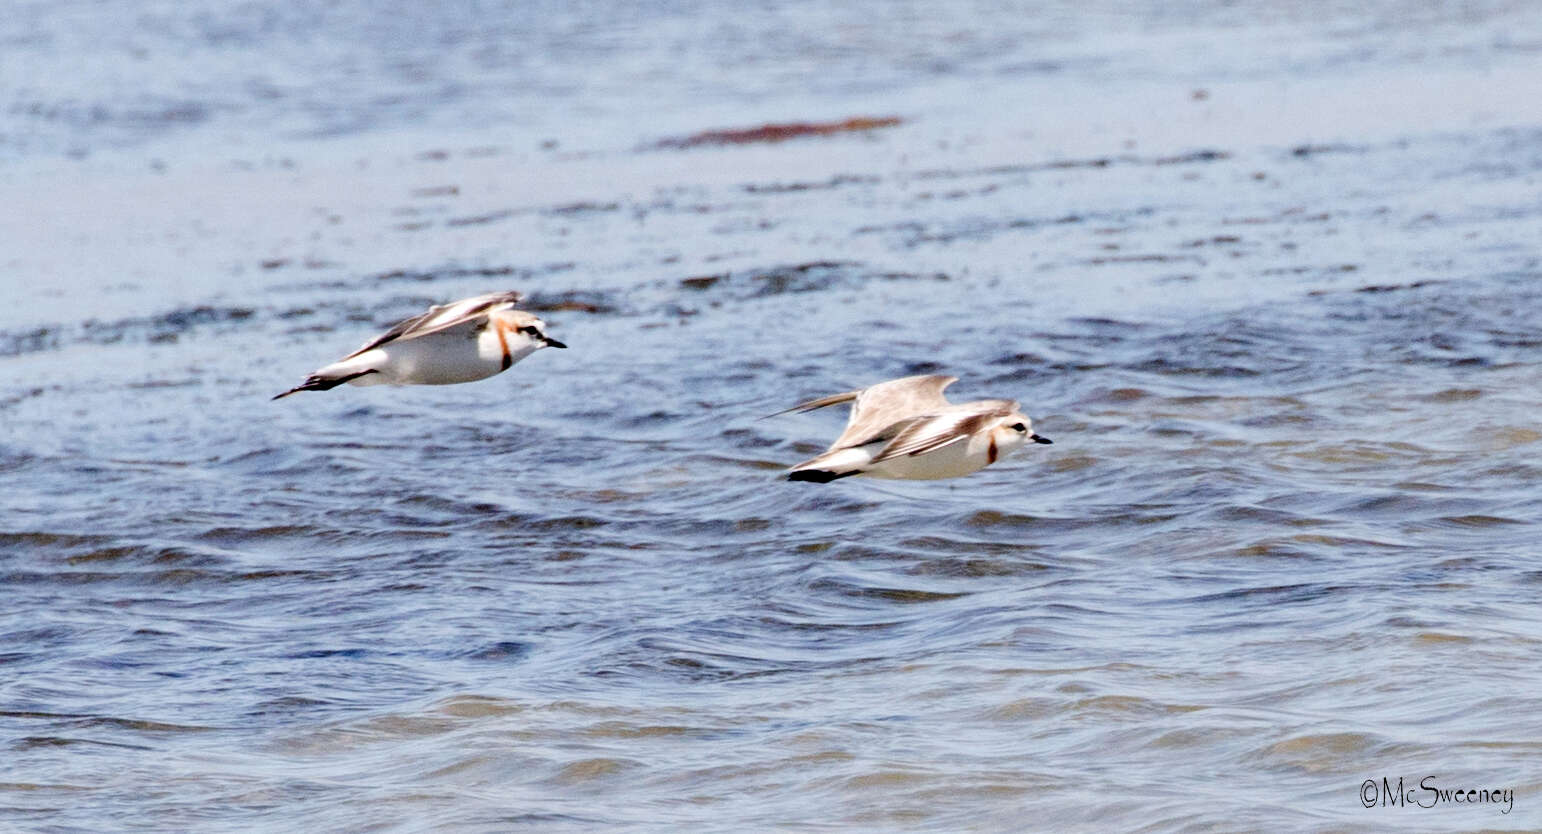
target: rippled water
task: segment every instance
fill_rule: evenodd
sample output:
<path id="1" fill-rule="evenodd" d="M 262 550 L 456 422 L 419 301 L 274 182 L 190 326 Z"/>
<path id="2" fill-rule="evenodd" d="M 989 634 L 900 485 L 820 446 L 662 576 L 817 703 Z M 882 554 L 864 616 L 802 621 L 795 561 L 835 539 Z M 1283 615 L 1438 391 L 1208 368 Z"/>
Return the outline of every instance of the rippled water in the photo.
<path id="1" fill-rule="evenodd" d="M 0 24 L 0 105 L 0 288 L 0 697 L 0 827 L 24 830 L 1526 830 L 1542 826 L 1538 535 L 1542 385 L 1542 29 L 1525 4 L 1178 4 L 1132 14 L 1119 4 L 822 7 L 661 4 L 576 10 L 557 4 L 24 3 Z M 782 468 L 822 450 L 844 419 L 836 412 L 758 419 L 803 399 L 912 373 L 957 373 L 954 398 L 1017 397 L 1053 444 L 954 482 L 785 483 Z M 521 289 L 571 350 L 541 352 L 496 379 L 465 386 L 349 389 L 268 402 L 311 370 L 428 303 L 496 289 Z M 1364 808 L 1363 781 L 1514 790 L 1513 803 Z M 895 126 L 775 143 L 669 146 L 702 131 L 898 117 Z"/>

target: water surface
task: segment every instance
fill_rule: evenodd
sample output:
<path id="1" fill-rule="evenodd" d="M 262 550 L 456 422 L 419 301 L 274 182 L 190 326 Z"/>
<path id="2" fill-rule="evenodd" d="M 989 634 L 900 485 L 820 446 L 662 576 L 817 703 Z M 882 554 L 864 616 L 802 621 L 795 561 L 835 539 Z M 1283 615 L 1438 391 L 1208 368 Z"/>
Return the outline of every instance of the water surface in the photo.
<path id="1" fill-rule="evenodd" d="M 1183 3 L 1132 14 L 1117 4 L 737 8 L 685 3 L 574 10 L 560 4 L 205 3 L 25 3 L 0 26 L 3 92 L 0 353 L 0 820 L 19 830 L 655 831 L 696 830 L 1525 830 L 1541 826 L 1538 589 L 1542 168 L 1542 30 L 1523 5 Z M 758 420 L 797 401 L 906 374 L 956 373 L 955 398 L 1015 397 L 1053 440 L 965 480 L 791 484 L 777 478 L 840 431 L 835 411 Z M 540 352 L 501 377 L 465 386 L 349 389 L 268 402 L 307 373 L 426 304 L 506 287 L 523 291 L 570 350 Z M 1429 776 L 1442 786 L 1513 789 L 1513 804 L 1362 807 L 1363 781 Z M 778 142 L 660 147 L 705 131 L 897 117 L 898 125 Z"/>

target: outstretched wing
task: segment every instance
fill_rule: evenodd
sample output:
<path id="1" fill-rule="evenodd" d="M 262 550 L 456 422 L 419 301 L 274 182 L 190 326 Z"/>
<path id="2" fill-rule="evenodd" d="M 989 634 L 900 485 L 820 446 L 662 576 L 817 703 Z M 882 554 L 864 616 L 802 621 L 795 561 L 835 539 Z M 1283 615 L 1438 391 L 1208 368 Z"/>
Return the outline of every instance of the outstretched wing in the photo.
<path id="1" fill-rule="evenodd" d="M 924 375 L 903 378 L 877 384 L 857 392 L 847 427 L 832 445 L 832 449 L 864 445 L 891 435 L 897 424 L 919 415 L 949 407 L 949 403 L 942 394 L 943 390 L 958 379 L 947 375 Z"/>
<path id="2" fill-rule="evenodd" d="M 1016 411 L 1018 403 L 1007 400 L 984 400 L 951 407 L 944 411 L 920 415 L 905 422 L 873 460 L 873 464 L 903 456 L 915 456 L 932 452 L 969 439 L 987 427 L 991 422 L 1010 415 Z"/>
<path id="3" fill-rule="evenodd" d="M 444 305 L 433 306 L 420 315 L 403 320 L 341 360 L 349 359 L 391 342 L 417 338 L 449 329 L 486 316 L 495 311 L 511 307 L 522 298 L 519 292 L 507 291 L 476 296 Z"/>
<path id="4" fill-rule="evenodd" d="M 861 393 L 860 389 L 832 395 L 802 403 L 765 416 L 758 419 L 767 419 L 789 413 L 796 412 L 802 413 L 849 401 L 857 397 Z"/>

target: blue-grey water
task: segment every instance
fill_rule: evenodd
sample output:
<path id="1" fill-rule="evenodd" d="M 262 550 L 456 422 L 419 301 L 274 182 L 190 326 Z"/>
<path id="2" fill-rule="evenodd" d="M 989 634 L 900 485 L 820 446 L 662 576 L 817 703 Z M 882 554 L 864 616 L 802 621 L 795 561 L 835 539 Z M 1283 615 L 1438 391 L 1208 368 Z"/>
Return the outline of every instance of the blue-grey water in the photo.
<path id="1" fill-rule="evenodd" d="M 0 829 L 23 831 L 1530 831 L 1542 827 L 1542 420 L 1542 17 L 1526 2 L 815 4 L 23 0 L 0 15 L 0 790 Z M 954 398 L 1014 397 L 1053 441 L 959 481 L 787 483 L 778 475 L 840 432 L 839 410 L 757 419 L 801 400 L 911 373 L 955 373 Z M 351 388 L 267 399 L 423 305 L 501 288 L 522 290 L 570 351 L 542 351 L 497 378 L 457 387 Z M 892 127 L 729 146 L 680 142 L 703 131 L 897 117 Z"/>

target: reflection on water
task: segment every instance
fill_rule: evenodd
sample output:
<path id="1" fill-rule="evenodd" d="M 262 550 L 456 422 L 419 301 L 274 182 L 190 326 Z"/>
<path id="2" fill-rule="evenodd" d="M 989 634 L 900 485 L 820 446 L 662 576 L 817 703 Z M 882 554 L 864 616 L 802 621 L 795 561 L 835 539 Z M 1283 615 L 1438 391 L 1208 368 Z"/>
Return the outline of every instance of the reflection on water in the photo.
<path id="1" fill-rule="evenodd" d="M 0 819 L 27 830 L 189 829 L 446 830 L 1066 829 L 1535 827 L 1538 477 L 1542 304 L 1535 247 L 1542 124 L 1534 102 L 1496 111 L 1502 79 L 1539 78 L 1533 20 L 1498 5 L 1238 10 L 1200 2 L 1133 17 L 1114 7 L 980 8 L 945 28 L 928 12 L 647 5 L 619 17 L 572 9 L 239 5 L 209 1 L 171 10 L 29 6 L 0 25 L 7 65 L 59 80 L 8 93 L 0 186 L 31 214 L 6 218 L 9 306 L 0 311 L 0 721 L 6 753 Z M 1054 441 L 961 481 L 806 484 L 778 480 L 784 467 L 818 452 L 843 417 L 833 411 L 758 419 L 806 398 L 908 374 L 955 372 L 957 398 L 1014 397 Z M 436 300 L 520 288 L 571 350 L 541 353 L 496 379 L 466 386 L 348 389 L 267 402 L 298 375 Z M 1362 780 L 1433 775 L 1447 784 L 1515 789 L 1515 807 L 1362 808 Z M 870 132 L 660 149 L 660 140 L 895 114 L 903 121 Z M 1334 103 L 1414 95 L 1414 87 L 1460 92 L 1386 120 Z"/>

